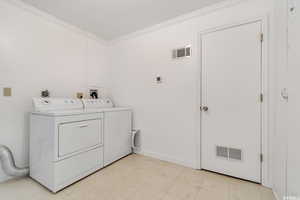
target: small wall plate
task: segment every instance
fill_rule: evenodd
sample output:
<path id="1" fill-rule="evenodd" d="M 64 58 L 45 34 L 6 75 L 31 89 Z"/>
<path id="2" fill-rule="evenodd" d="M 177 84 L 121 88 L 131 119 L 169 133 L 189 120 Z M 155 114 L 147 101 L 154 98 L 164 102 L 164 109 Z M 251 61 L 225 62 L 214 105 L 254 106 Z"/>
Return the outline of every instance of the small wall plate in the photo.
<path id="1" fill-rule="evenodd" d="M 93 99 L 98 99 L 99 97 L 98 89 L 90 89 L 89 92 L 90 97 Z"/>
<path id="2" fill-rule="evenodd" d="M 162 79 L 161 76 L 156 76 L 156 83 L 158 84 L 162 83 Z"/>
<path id="3" fill-rule="evenodd" d="M 12 96 L 12 88 L 5 87 L 7 88 L 3 88 L 3 96 L 8 97 Z"/>

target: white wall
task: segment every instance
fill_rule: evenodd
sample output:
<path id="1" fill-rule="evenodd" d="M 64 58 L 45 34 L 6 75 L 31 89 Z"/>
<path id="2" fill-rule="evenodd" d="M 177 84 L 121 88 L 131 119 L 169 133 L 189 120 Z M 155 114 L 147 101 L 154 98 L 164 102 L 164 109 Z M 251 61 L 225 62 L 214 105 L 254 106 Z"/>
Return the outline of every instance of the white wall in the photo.
<path id="1" fill-rule="evenodd" d="M 141 153 L 167 160 L 183 164 L 187 166 L 196 167 L 200 157 L 197 152 L 196 143 L 199 132 L 199 93 L 200 70 L 199 57 L 199 32 L 209 28 L 238 22 L 260 16 L 269 15 L 270 22 L 269 27 L 270 32 L 273 33 L 273 0 L 248 0 L 231 7 L 220 9 L 214 12 L 182 21 L 179 18 L 177 23 L 167 23 L 169 26 L 159 25 L 154 28 L 130 35 L 112 43 L 111 48 L 111 54 L 113 81 L 112 93 L 118 104 L 134 106 L 135 116 L 135 127 L 141 129 Z M 274 115 L 275 105 L 271 97 L 274 93 L 275 71 L 273 45 L 274 37 L 270 33 L 270 90 L 268 96 L 271 99 L 270 104 L 270 116 Z M 171 50 L 188 44 L 192 44 L 192 57 L 187 59 L 175 60 L 171 60 Z M 155 76 L 158 74 L 162 76 L 163 84 L 155 84 Z M 270 134 L 274 132 L 274 119 L 270 117 Z M 270 158 L 266 154 L 265 160 L 270 164 Z M 267 178 L 270 184 L 270 174 L 267 174 Z"/>
<path id="2" fill-rule="evenodd" d="M 286 0 L 282 1 L 275 1 L 276 32 L 274 32 L 276 39 L 274 49 L 276 49 L 274 58 L 277 68 L 277 88 L 275 97 L 276 101 L 276 113 L 275 117 L 276 123 L 276 131 L 272 135 L 272 159 L 273 157 L 272 164 L 273 190 L 278 199 L 283 199 L 286 193 L 286 165 L 287 143 L 287 121 L 288 116 L 287 101 L 281 98 L 280 91 L 284 88 L 288 88 L 287 81 L 287 59 L 286 55 L 287 49 L 287 30 L 286 5 L 287 1 Z"/>
<path id="3" fill-rule="evenodd" d="M 289 93 L 288 112 L 288 116 L 285 120 L 288 124 L 288 133 L 287 166 L 287 193 L 290 198 L 300 199 L 300 175 L 299 171 L 300 167 L 300 161 L 299 157 L 300 147 L 299 143 L 300 141 L 300 125 L 299 120 L 300 108 L 299 104 L 300 100 L 300 83 L 299 79 L 300 69 L 300 60 L 299 56 L 300 48 L 300 37 L 299 39 L 300 31 L 300 1 L 289 1 L 294 2 L 295 10 L 294 12 L 289 12 L 288 29 L 288 42 L 289 46 L 288 51 L 288 89 Z"/>
<path id="4" fill-rule="evenodd" d="M 276 10 L 275 10 L 277 22 L 276 24 L 277 28 L 276 36 L 277 40 L 276 53 L 276 61 L 278 68 L 278 89 L 276 97 L 277 103 L 276 126 L 277 130 L 273 137 L 273 164 L 273 175 L 274 191 L 278 199 L 283 199 L 286 195 L 291 199 L 298 199 L 300 196 L 300 180 L 299 167 L 300 169 L 299 153 L 300 149 L 299 144 L 299 129 L 300 129 L 298 120 L 300 111 L 299 106 L 300 95 L 299 94 L 299 66 L 300 62 L 299 58 L 300 42 L 299 38 L 300 30 L 300 22 L 299 1 L 293 1 L 285 0 L 283 1 L 276 1 Z M 288 101 L 284 100 L 280 95 L 280 93 L 283 88 L 287 88 L 289 97 Z M 296 7 L 293 13 L 288 11 L 288 2 L 294 2 Z"/>
<path id="5" fill-rule="evenodd" d="M 76 29 L 32 8 L 17 2 L 12 1 L 0 0 L 0 112 L 0 144 L 4 144 L 11 148 L 15 157 L 17 165 L 21 167 L 28 166 L 28 125 L 28 112 L 31 111 L 31 97 L 39 96 L 41 89 L 49 89 L 52 96 L 67 97 L 74 97 L 76 92 L 85 92 L 88 86 L 109 88 L 109 75 L 107 55 L 107 48 L 104 42 L 93 37 L 88 34 Z M 2 97 L 2 87 L 12 87 L 13 91 L 13 97 Z M 0 166 L 0 181 L 7 178 L 3 173 Z"/>
<path id="6" fill-rule="evenodd" d="M 270 149 L 273 158 L 265 158 L 268 163 L 272 163 L 272 176 L 268 174 L 268 182 L 273 178 L 275 193 L 281 198 L 284 194 L 286 139 L 285 131 L 286 125 L 278 123 L 286 116 L 285 105 L 279 97 L 279 89 L 286 86 L 286 77 L 279 74 L 285 74 L 285 53 L 284 1 L 276 1 L 276 16 L 273 15 L 273 0 L 246 0 L 242 3 L 208 13 L 214 6 L 192 15 L 187 15 L 184 19 L 178 18 L 112 42 L 108 48 L 103 41 L 94 39 L 88 34 L 78 30 L 29 7 L 19 4 L 14 5 L 4 0 L 0 0 L 0 87 L 13 87 L 13 97 L 3 97 L 0 92 L 0 144 L 4 144 L 12 148 L 18 166 L 28 166 L 28 119 L 27 114 L 31 109 L 31 96 L 38 96 L 41 89 L 49 89 L 53 96 L 68 96 L 73 97 L 77 91 L 85 91 L 87 86 L 100 87 L 108 94 L 107 88 L 111 88 L 114 99 L 118 104 L 133 106 L 135 113 L 135 127 L 141 129 L 141 153 L 182 164 L 187 166 L 196 167 L 199 157 L 196 147 L 196 142 L 199 132 L 199 83 L 200 79 L 199 50 L 199 32 L 212 27 L 238 22 L 242 20 L 268 14 L 270 21 L 269 25 L 270 35 L 269 51 L 270 99 L 270 136 L 274 148 Z M 171 50 L 191 43 L 193 52 L 191 58 L 173 61 L 171 57 Z M 164 79 L 162 84 L 155 84 L 155 77 L 158 73 Z M 0 181 L 6 178 L 0 169 Z"/>

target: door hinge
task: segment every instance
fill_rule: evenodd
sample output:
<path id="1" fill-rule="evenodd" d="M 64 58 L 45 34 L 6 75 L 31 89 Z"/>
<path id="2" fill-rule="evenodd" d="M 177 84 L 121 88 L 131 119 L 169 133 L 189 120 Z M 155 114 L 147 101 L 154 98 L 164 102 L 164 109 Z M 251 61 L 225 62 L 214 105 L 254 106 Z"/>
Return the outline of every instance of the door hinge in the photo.
<path id="1" fill-rule="evenodd" d="M 264 98 L 263 94 L 261 92 L 260 97 L 260 102 L 263 102 Z"/>
<path id="2" fill-rule="evenodd" d="M 263 162 L 263 154 L 260 154 L 260 162 Z"/>
<path id="3" fill-rule="evenodd" d="M 296 0 L 288 0 L 288 8 L 289 14 L 291 17 L 295 16 L 296 12 Z"/>
<path id="4" fill-rule="evenodd" d="M 263 42 L 264 40 L 264 34 L 262 32 L 260 35 L 260 41 Z"/>

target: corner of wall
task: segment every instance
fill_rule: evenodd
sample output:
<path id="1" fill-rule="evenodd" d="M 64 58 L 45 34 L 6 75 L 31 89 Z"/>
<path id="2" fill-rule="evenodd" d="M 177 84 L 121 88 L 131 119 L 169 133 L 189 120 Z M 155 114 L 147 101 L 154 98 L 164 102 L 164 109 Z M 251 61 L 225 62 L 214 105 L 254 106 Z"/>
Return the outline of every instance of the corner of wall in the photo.
<path id="1" fill-rule="evenodd" d="M 169 155 L 165 155 L 155 152 L 147 151 L 140 149 L 136 151 L 134 151 L 134 153 L 150 157 L 160 160 L 168 162 L 173 163 L 184 166 L 185 167 L 196 169 L 197 168 L 195 164 L 190 161 L 184 160 L 179 160 L 173 157 L 167 156 Z"/>

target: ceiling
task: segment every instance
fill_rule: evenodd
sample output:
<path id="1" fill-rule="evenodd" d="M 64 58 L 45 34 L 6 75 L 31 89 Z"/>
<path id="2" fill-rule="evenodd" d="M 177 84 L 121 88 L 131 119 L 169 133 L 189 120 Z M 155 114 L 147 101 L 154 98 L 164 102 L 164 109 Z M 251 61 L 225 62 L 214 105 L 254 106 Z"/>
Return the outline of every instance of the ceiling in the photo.
<path id="1" fill-rule="evenodd" d="M 207 6 L 220 2 L 225 0 L 21 0 L 27 3 L 54 16 L 87 31 L 91 32 L 104 39 L 110 40 L 162 22 L 167 20 Z"/>

